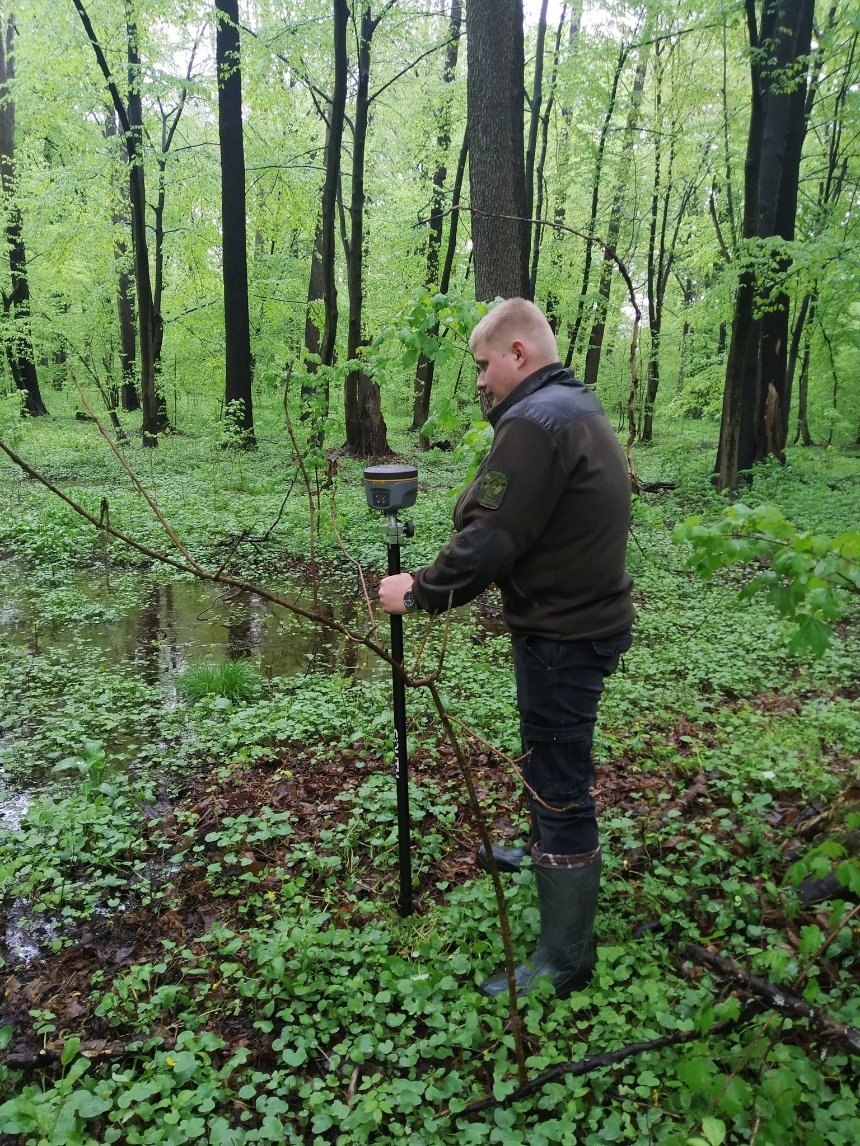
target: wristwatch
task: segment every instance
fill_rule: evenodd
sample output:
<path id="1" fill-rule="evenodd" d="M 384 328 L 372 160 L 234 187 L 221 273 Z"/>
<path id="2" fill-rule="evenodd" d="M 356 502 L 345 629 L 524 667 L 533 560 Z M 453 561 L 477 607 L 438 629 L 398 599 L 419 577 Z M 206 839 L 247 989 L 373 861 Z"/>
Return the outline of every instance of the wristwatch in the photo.
<path id="1" fill-rule="evenodd" d="M 406 613 L 412 613 L 417 611 L 418 607 L 411 589 L 406 591 L 403 597 L 403 603 Z"/>

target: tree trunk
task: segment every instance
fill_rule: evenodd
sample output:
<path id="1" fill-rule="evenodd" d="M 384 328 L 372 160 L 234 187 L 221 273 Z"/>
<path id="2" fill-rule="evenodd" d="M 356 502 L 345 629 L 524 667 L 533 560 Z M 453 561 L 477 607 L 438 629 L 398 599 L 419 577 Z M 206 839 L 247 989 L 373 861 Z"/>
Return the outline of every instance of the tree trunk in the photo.
<path id="1" fill-rule="evenodd" d="M 803 351 L 798 388 L 798 407 L 795 445 L 799 441 L 805 447 L 813 446 L 813 442 L 808 423 L 808 393 L 812 327 L 811 322 L 805 326 Z"/>
<path id="2" fill-rule="evenodd" d="M 125 0 L 128 83 L 128 98 L 124 103 L 82 0 L 72 0 L 92 46 L 122 128 L 129 161 L 129 200 L 131 212 L 135 283 L 138 309 L 138 333 L 140 341 L 140 377 L 141 385 L 143 444 L 147 447 L 157 447 L 159 430 L 162 426 L 164 406 L 161 402 L 161 416 L 156 388 L 156 373 L 163 337 L 162 317 L 154 305 L 148 253 L 141 91 L 141 68 L 139 56 L 137 27 L 131 0 Z"/>
<path id="3" fill-rule="evenodd" d="M 573 114 L 572 107 L 564 106 L 561 110 L 561 134 L 558 145 L 558 152 L 556 184 L 557 188 L 554 215 L 555 226 L 552 231 L 550 261 L 552 271 L 546 297 L 545 312 L 554 334 L 558 335 L 560 327 L 560 300 L 558 284 L 563 280 L 563 267 L 567 236 L 562 231 L 566 224 L 566 202 L 570 180 L 570 170 L 571 158 L 569 140 L 570 126 Z M 582 0 L 576 0 L 572 6 L 570 27 L 568 34 L 568 46 L 572 59 L 577 49 L 582 15 Z M 567 4 L 563 4 L 558 32 L 557 46 L 560 55 L 560 44 Z M 590 258 L 591 244 L 587 244 L 586 256 Z M 567 366 L 573 353 L 569 349 Z"/>
<path id="4" fill-rule="evenodd" d="M 369 7 L 361 14 L 358 51 L 358 71 L 354 128 L 352 184 L 350 202 L 350 228 L 348 281 L 349 299 L 348 335 L 348 358 L 354 361 L 365 341 L 363 334 L 363 273 L 365 246 L 364 221 L 365 193 L 364 183 L 366 146 L 370 105 L 369 87 L 372 38 L 381 17 L 374 18 Z M 378 384 L 361 369 L 353 368 L 347 377 L 345 387 L 346 444 L 348 453 L 356 457 L 377 457 L 391 454 L 387 439 L 387 429 L 382 413 Z"/>
<path id="5" fill-rule="evenodd" d="M 325 171 L 319 220 L 317 226 L 309 279 L 305 331 L 305 357 L 307 375 L 317 375 L 317 356 L 321 366 L 334 366 L 338 316 L 335 255 L 337 240 L 338 202 L 341 173 L 341 157 L 348 80 L 347 34 L 349 11 L 346 0 L 333 0 L 333 90 L 326 130 L 324 167 Z M 303 418 L 310 416 L 314 422 L 309 439 L 319 447 L 323 443 L 325 419 L 329 416 L 330 400 L 328 374 L 323 370 L 322 381 L 312 382 L 310 377 L 303 383 L 301 401 Z M 313 314 L 313 306 L 319 299 L 323 305 L 323 324 L 321 332 Z"/>
<path id="6" fill-rule="evenodd" d="M 237 433 L 244 447 L 255 446 L 252 399 L 252 373 L 248 289 L 245 172 L 243 137 L 240 52 L 238 17 L 238 0 L 216 0 L 217 20 L 216 43 L 216 67 L 218 79 L 218 119 L 221 166 L 222 234 L 226 368 L 225 405 L 225 423 Z"/>
<path id="7" fill-rule="evenodd" d="M 681 130 L 678 114 L 674 113 L 666 132 L 662 93 L 666 63 L 663 58 L 667 45 L 659 40 L 655 47 L 655 143 L 654 182 L 650 208 L 649 241 L 647 261 L 648 297 L 650 340 L 648 369 L 641 440 L 649 443 L 653 438 L 653 414 L 660 381 L 660 360 L 662 325 L 667 287 L 674 261 L 680 228 L 695 189 L 695 179 L 687 182 L 675 204 L 671 234 L 669 230 L 670 207 L 673 201 L 676 146 Z M 663 131 L 669 142 L 668 155 L 664 162 Z M 671 59 L 676 47 L 669 42 L 668 53 Z"/>
<path id="8" fill-rule="evenodd" d="M 3 339 L 6 355 L 15 386 L 23 395 L 23 412 L 32 416 L 42 416 L 48 413 L 41 396 L 30 327 L 30 300 L 26 249 L 23 236 L 22 215 L 18 201 L 15 162 L 15 99 L 10 86 L 14 78 L 14 46 L 15 26 L 10 16 L 4 27 L 0 26 L 0 185 L 6 204 L 5 236 L 10 270 L 10 290 L 3 293 L 4 326 Z"/>
<path id="9" fill-rule="evenodd" d="M 536 40 L 534 82 L 531 95 L 528 134 L 525 157 L 525 215 L 528 220 L 532 219 L 537 195 L 535 185 L 535 176 L 538 136 L 541 119 L 541 109 L 543 101 L 543 79 L 548 0 L 541 0 Z M 529 222 L 530 237 L 533 224 Z M 535 231 L 541 230 L 535 226 Z"/>
<path id="10" fill-rule="evenodd" d="M 141 355 L 141 391 L 143 418 L 143 445 L 150 447 L 157 446 L 160 423 L 158 396 L 156 390 L 156 375 L 163 335 L 163 320 L 154 306 L 150 271 L 146 219 L 147 208 L 144 170 L 141 86 L 141 68 L 138 49 L 138 32 L 131 6 L 127 0 L 126 8 L 128 76 L 129 82 L 127 104 L 128 129 L 126 139 L 129 156 L 129 195 L 131 207 L 136 290 L 138 303 L 138 326 Z"/>
<path id="11" fill-rule="evenodd" d="M 324 438 L 324 428 L 330 409 L 330 390 L 327 372 L 319 373 L 318 368 L 321 361 L 322 333 L 317 320 L 316 309 L 320 306 L 325 307 L 326 280 L 323 259 L 323 222 L 321 214 L 316 225 L 306 305 L 304 345 L 304 372 L 301 385 L 300 406 L 300 420 L 311 423 L 309 441 L 317 448 L 321 448 Z M 288 391 L 285 387 L 284 406 L 287 411 Z"/>
<path id="12" fill-rule="evenodd" d="M 541 110 L 542 100 L 542 80 L 539 86 L 537 65 L 536 71 L 530 130 L 529 153 L 534 151 L 531 138 L 533 129 L 536 137 L 540 133 L 540 149 L 533 162 L 533 170 L 530 171 L 530 161 L 527 153 L 526 166 L 526 180 L 527 194 L 531 186 L 533 204 L 529 208 L 529 215 L 536 220 L 543 219 L 544 201 L 544 176 L 549 134 L 549 125 L 555 98 L 562 39 L 567 6 L 564 2 L 556 31 L 552 70 L 545 107 Z M 538 221 L 532 224 L 529 280 L 530 297 L 535 298 L 539 260 L 544 228 Z M 543 37 L 539 33 L 539 51 L 542 59 Z M 541 7 L 544 27 L 546 4 Z"/>
<path id="13" fill-rule="evenodd" d="M 794 239 L 800 159 L 807 126 L 806 111 L 807 78 L 814 0 L 764 0 L 760 24 L 757 28 L 754 0 L 745 0 L 751 52 L 750 58 L 752 101 L 745 170 L 744 240 Z M 789 265 L 776 246 L 768 255 L 769 268 L 758 272 L 747 262 L 739 277 L 726 380 L 716 472 L 718 489 L 735 489 L 739 474 L 769 454 L 781 455 L 784 439 L 789 300 L 784 290 L 774 287 Z M 761 319 L 754 318 L 755 302 L 766 302 L 767 309 Z"/>
<path id="14" fill-rule="evenodd" d="M 524 79 L 523 14 L 521 0 L 470 0 L 466 8 L 467 48 L 467 92 L 472 228 L 476 297 L 486 302 L 497 297 L 529 296 L 529 252 L 523 148 L 523 107 Z"/>
<path id="15" fill-rule="evenodd" d="M 130 234 L 130 222 L 125 212 L 115 209 L 112 214 L 112 222 L 117 233 L 114 250 L 117 279 L 117 308 L 120 340 L 119 353 L 121 380 L 120 405 L 127 412 L 137 411 L 141 407 L 136 385 L 136 344 L 137 336 L 134 318 L 134 303 L 131 278 L 128 272 L 128 245 L 127 238 Z M 109 139 L 119 134 L 115 111 L 111 106 L 106 112 L 105 135 Z M 126 195 L 118 189 L 117 194 Z"/>
<path id="16" fill-rule="evenodd" d="M 643 57 L 637 66 L 631 96 L 631 106 L 625 126 L 625 143 L 606 235 L 597 299 L 586 358 L 584 377 L 585 385 L 596 386 L 598 376 L 611 290 L 615 267 L 614 262 L 628 188 L 631 155 L 637 138 L 640 107 L 648 61 Z"/>
<path id="17" fill-rule="evenodd" d="M 438 286 L 439 256 L 442 239 L 445 202 L 445 184 L 447 177 L 447 156 L 450 144 L 450 95 L 446 94 L 437 109 L 437 163 L 433 176 L 433 187 L 426 256 L 425 286 L 433 292 Z M 428 419 L 435 363 L 422 353 L 416 365 L 413 406 L 412 430 L 419 430 Z M 448 90 L 455 78 L 462 21 L 462 9 L 460 0 L 452 0 L 449 22 L 449 41 L 446 51 L 443 80 Z M 429 446 L 428 439 L 421 437 L 422 449 Z M 438 326 L 431 333 L 437 333 Z"/>

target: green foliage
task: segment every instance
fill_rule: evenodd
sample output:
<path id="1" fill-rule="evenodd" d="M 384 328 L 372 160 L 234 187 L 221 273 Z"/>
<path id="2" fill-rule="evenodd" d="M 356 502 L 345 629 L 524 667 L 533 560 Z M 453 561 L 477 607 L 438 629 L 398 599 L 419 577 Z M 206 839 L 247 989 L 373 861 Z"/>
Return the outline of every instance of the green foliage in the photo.
<path id="1" fill-rule="evenodd" d="M 401 367 L 412 368 L 421 355 L 433 361 L 444 361 L 445 356 L 463 355 L 471 332 L 488 310 L 487 305 L 475 302 L 461 295 L 434 293 L 422 288 L 412 294 L 405 304 L 395 313 L 390 323 L 379 330 L 372 343 L 369 361 L 374 362 L 374 353 L 379 354 L 385 345 L 393 342 L 400 349 L 396 360 Z"/>
<path id="2" fill-rule="evenodd" d="M 820 657 L 829 643 L 833 623 L 847 611 L 850 595 L 860 593 L 860 533 L 847 532 L 832 536 L 798 530 L 774 504 L 751 508 L 739 502 L 726 508 L 720 521 L 705 525 L 701 517 L 690 517 L 672 533 L 677 543 L 690 545 L 688 564 L 706 579 L 723 569 L 741 565 L 755 570 L 740 590 L 741 599 L 747 600 L 759 593 L 781 614 L 796 623 L 788 646 L 793 653 L 809 652 Z"/>
<path id="3" fill-rule="evenodd" d="M 604 695 L 595 753 L 605 855 L 597 970 L 589 989 L 558 1003 L 539 990 L 524 1003 L 529 1075 L 637 1040 L 682 1033 L 694 1041 L 546 1085 L 518 1100 L 507 1011 L 475 988 L 502 961 L 492 888 L 472 867 L 473 833 L 459 779 L 425 692 L 408 692 L 416 915 L 400 920 L 395 911 L 398 865 L 389 669 L 345 660 L 342 640 L 317 640 L 292 668 L 228 702 L 223 682 L 194 703 L 175 703 L 173 670 L 160 659 L 128 657 L 117 627 L 141 608 L 140 570 L 112 543 L 107 568 L 89 532 L 5 468 L 0 490 L 10 612 L 46 619 L 6 632 L 0 664 L 0 760 L 25 793 L 0 836 L 0 878 L 13 979 L 58 981 L 51 959 L 83 960 L 89 944 L 101 954 L 74 983 L 83 1016 L 56 990 L 12 1008 L 13 1035 L 59 1061 L 33 1077 L 0 1067 L 0 1120 L 27 1146 L 42 1142 L 407 1143 L 566 1143 L 573 1131 L 583 1143 L 691 1142 L 852 1144 L 860 1117 L 847 1054 L 830 1047 L 822 1060 L 804 1020 L 745 1013 L 710 972 L 687 974 L 675 955 L 687 941 L 706 942 L 740 965 L 791 990 L 809 964 L 801 994 L 842 1025 L 859 1025 L 851 906 L 840 900 L 802 910 L 791 884 L 836 870 L 846 887 L 856 887 L 856 863 L 843 843 L 825 842 L 798 857 L 796 825 L 839 796 L 860 753 L 860 712 L 850 685 L 858 652 L 850 614 L 822 657 L 795 662 L 785 646 L 792 627 L 760 590 L 748 599 L 738 625 L 736 575 L 720 566 L 709 582 L 690 575 L 670 527 L 695 511 L 708 521 L 724 510 L 704 471 L 711 429 L 697 423 L 642 456 L 643 477 L 672 477 L 679 489 L 636 502 L 630 551 L 638 603 L 637 641 Z M 307 576 L 282 584 L 289 561 L 307 559 L 307 506 L 282 438 L 266 440 L 253 455 L 222 450 L 217 427 L 203 435 L 163 443 L 149 476 L 163 511 L 195 555 L 312 600 Z M 416 616 L 407 621 L 407 657 L 435 669 L 452 714 L 513 757 L 520 749 L 509 649 L 490 594 L 478 610 L 458 612 L 446 634 Z M 757 474 L 757 490 L 812 535 L 851 520 L 853 459 L 803 455 L 790 470 Z M 120 475 L 61 425 L 27 427 L 45 464 L 95 506 L 106 488 L 114 521 L 160 545 L 164 540 Z M 431 559 L 450 531 L 449 492 L 466 460 L 431 450 L 420 462 L 421 490 L 403 563 L 412 568 Z M 333 508 L 338 534 L 371 574 L 382 571 L 385 543 L 363 500 L 360 463 L 341 459 Z M 519 779 L 477 740 L 470 748 L 485 814 L 506 837 L 517 834 Z M 319 531 L 320 597 L 359 631 L 369 620 L 325 513 Z M 516 953 L 531 951 L 539 927 L 532 876 L 526 870 L 505 880 Z M 302 639 L 296 619 L 283 616 L 270 637 L 289 650 Z M 498 1106 L 467 1117 L 465 1107 L 490 1093 Z M 91 1040 L 124 1048 L 121 1058 L 105 1061 Z M 204 594 L 191 613 L 204 622 L 215 606 Z M 40 549 L 39 520 L 54 528 Z M 144 473 L 150 456 L 131 451 Z"/>
<path id="4" fill-rule="evenodd" d="M 187 697 L 193 700 L 200 700 L 206 698 L 218 698 L 234 703 L 250 701 L 254 699 L 260 694 L 262 687 L 262 680 L 256 668 L 246 660 L 229 660 L 218 664 L 200 664 L 190 667 L 177 676 L 176 683 L 179 690 Z"/>
<path id="5" fill-rule="evenodd" d="M 455 459 L 465 472 L 454 492 L 461 492 L 471 483 L 481 463 L 488 452 L 492 443 L 493 430 L 490 424 L 482 421 L 473 424 L 471 428 L 465 432 L 455 452 Z"/>

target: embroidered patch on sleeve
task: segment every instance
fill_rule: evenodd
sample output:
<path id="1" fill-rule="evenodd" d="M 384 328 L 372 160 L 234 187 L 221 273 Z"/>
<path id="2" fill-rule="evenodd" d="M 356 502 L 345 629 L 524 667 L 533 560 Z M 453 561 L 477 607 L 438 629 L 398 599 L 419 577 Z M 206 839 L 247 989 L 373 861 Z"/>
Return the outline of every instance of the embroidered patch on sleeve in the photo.
<path id="1" fill-rule="evenodd" d="M 481 481 L 477 496 L 478 504 L 489 509 L 498 509 L 505 495 L 509 481 L 508 475 L 498 470 L 488 470 L 484 475 Z"/>

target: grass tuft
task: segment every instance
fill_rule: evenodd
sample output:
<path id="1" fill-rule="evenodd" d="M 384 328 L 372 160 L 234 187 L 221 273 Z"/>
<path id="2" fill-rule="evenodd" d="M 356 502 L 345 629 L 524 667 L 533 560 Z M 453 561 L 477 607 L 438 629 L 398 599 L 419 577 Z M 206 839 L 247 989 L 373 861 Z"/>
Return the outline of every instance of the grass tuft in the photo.
<path id="1" fill-rule="evenodd" d="M 176 682 L 179 691 L 188 699 L 197 701 L 213 697 L 224 697 L 235 703 L 252 701 L 259 696 L 262 686 L 262 680 L 259 673 L 248 661 L 238 660 L 217 664 L 205 663 L 191 667 L 178 676 Z"/>

